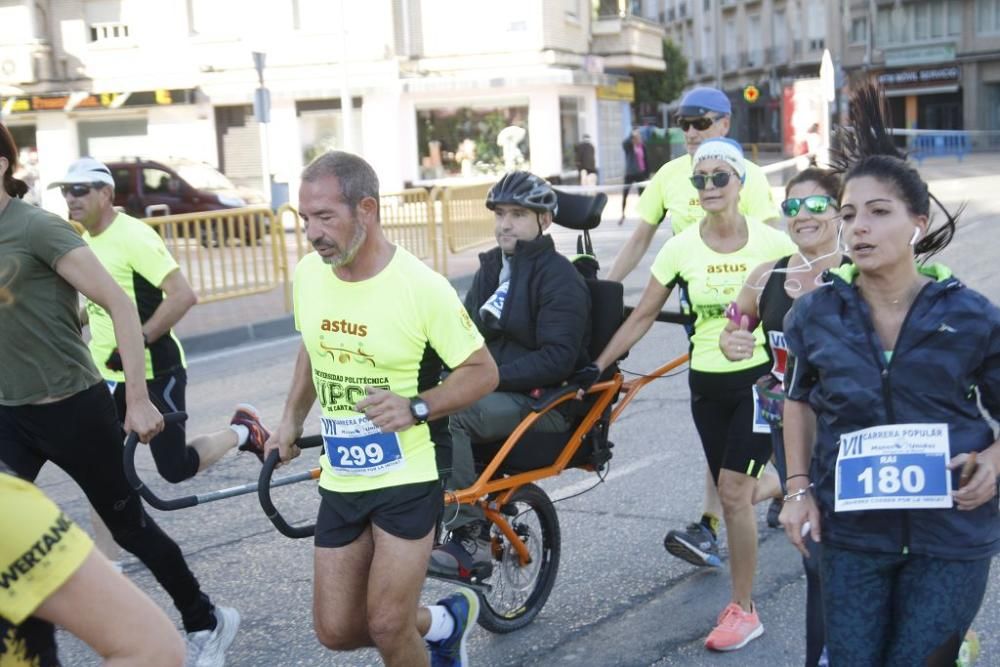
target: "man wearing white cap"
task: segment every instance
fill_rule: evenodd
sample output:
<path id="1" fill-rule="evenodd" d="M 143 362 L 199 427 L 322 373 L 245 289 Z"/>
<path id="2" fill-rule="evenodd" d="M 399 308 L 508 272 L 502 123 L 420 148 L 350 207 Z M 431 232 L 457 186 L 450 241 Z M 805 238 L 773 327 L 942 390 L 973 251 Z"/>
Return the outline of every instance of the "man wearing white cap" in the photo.
<path id="1" fill-rule="evenodd" d="M 729 133 L 732 108 L 729 99 L 721 90 L 709 87 L 696 87 L 682 98 L 676 117 L 677 124 L 684 132 L 686 154 L 672 160 L 660 168 L 640 196 L 638 210 L 641 220 L 620 251 L 608 275 L 609 280 L 622 281 L 633 271 L 647 251 L 658 228 L 669 212 L 672 230 L 675 235 L 701 220 L 705 214 L 696 191 L 690 181 L 693 156 L 704 141 L 724 137 Z M 707 472 L 702 519 L 689 525 L 682 531 L 669 531 L 663 543 L 670 553 L 695 565 L 719 566 L 717 535 L 721 522 L 722 509 L 715 484 Z M 760 221 L 769 221 L 780 217 L 766 176 L 757 164 L 745 160 L 746 168 L 745 182 L 740 194 L 739 210 L 742 214 Z M 689 311 L 685 289 L 679 289 L 682 310 Z"/>
<path id="2" fill-rule="evenodd" d="M 197 297 L 161 238 L 149 225 L 114 208 L 114 180 L 108 167 L 94 158 L 84 157 L 73 163 L 64 177 L 50 186 L 60 188 L 68 206 L 69 217 L 85 228 L 84 238 L 101 262 L 137 306 L 146 347 L 147 387 L 159 409 L 169 412 L 185 410 L 186 362 L 183 349 L 171 329 L 197 301 Z M 166 480 L 175 483 L 188 479 L 215 462 L 235 446 L 261 454 L 268 434 L 250 406 L 239 406 L 230 428 L 186 442 L 183 424 L 170 424 L 150 445 L 159 472 Z M 124 418 L 124 377 L 113 329 L 108 314 L 99 306 L 88 299 L 85 316 L 91 328 L 90 350 L 95 363 L 116 399 L 120 418 Z"/>

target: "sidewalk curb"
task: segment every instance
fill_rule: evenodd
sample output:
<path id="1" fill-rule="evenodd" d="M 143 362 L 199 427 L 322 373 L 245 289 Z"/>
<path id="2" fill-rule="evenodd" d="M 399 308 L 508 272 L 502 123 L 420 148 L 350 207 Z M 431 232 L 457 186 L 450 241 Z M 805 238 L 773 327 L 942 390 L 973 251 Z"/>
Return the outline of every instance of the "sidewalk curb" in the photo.
<path id="1" fill-rule="evenodd" d="M 196 356 L 251 343 L 287 337 L 295 334 L 294 319 L 293 315 L 289 314 L 278 318 L 181 338 L 181 343 L 187 356 Z M 474 273 L 448 279 L 462 298 L 471 284 Z"/>

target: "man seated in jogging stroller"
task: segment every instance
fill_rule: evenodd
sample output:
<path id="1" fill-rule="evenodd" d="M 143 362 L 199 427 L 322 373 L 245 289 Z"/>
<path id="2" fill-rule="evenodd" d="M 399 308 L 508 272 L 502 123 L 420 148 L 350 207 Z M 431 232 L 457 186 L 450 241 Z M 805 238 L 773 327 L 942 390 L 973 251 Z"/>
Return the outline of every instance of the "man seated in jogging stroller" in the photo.
<path id="1" fill-rule="evenodd" d="M 480 255 L 480 267 L 465 298 L 465 308 L 483 336 L 499 370 L 499 388 L 464 410 L 451 416 L 452 464 L 445 483 L 449 491 L 469 487 L 477 478 L 473 450 L 477 445 L 504 440 L 532 410 L 532 404 L 542 389 L 557 387 L 590 363 L 588 348 L 591 329 L 591 302 L 589 288 L 574 263 L 556 251 L 552 238 L 546 233 L 557 211 L 557 195 L 548 182 L 528 172 L 516 171 L 505 174 L 491 189 L 484 204 L 495 213 L 497 247 Z M 445 527 L 452 537 L 432 552 L 430 568 L 432 573 L 455 577 L 473 572 L 487 578 L 491 564 L 489 526 L 479 506 L 465 504 L 445 508 Z M 581 404 L 572 400 L 546 412 L 533 426 L 535 432 L 566 432 L 571 428 Z"/>

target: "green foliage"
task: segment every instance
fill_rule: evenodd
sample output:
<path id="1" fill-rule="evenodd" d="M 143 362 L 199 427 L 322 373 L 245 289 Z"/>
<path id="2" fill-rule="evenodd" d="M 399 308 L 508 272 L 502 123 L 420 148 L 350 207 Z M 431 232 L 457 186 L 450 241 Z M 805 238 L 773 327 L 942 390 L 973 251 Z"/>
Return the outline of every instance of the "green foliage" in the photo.
<path id="1" fill-rule="evenodd" d="M 663 59 L 666 64 L 666 70 L 662 72 L 644 72 L 633 75 L 635 86 L 635 105 L 647 103 L 654 105 L 658 103 L 668 103 L 679 97 L 687 81 L 687 61 L 679 47 L 669 40 L 664 40 L 662 49 Z"/>

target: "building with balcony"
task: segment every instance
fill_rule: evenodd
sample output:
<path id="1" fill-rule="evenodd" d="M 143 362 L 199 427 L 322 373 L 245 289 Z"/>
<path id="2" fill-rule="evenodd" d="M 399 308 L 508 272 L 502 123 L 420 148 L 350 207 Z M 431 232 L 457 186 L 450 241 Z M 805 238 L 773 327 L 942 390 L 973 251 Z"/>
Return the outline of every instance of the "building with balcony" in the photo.
<path id="1" fill-rule="evenodd" d="M 58 178 L 72 159 L 87 154 L 106 159 L 135 155 L 192 157 L 218 166 L 237 183 L 261 188 L 273 181 L 297 193 L 297 173 L 313 156 L 331 147 L 352 150 L 371 160 L 388 190 L 407 183 L 453 177 L 488 178 L 510 164 L 524 165 L 545 176 L 573 169 L 573 147 L 586 132 L 594 139 L 603 180 L 614 180 L 620 170 L 620 142 L 630 129 L 631 72 L 662 69 L 660 25 L 633 15 L 625 3 L 603 3 L 599 11 L 587 0 L 494 2 L 433 0 L 374 0 L 363 3 L 331 0 L 0 0 L 0 114 L 21 146 L 37 149 L 42 183 Z M 251 55 L 264 52 L 263 84 L 269 92 L 269 113 L 253 106 L 260 81 Z M 506 127 L 507 150 L 496 142 Z M 56 196 L 45 201 L 57 211 L 61 203 Z"/>

